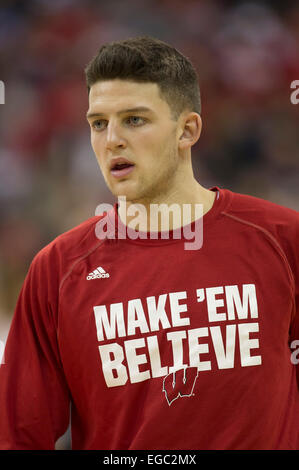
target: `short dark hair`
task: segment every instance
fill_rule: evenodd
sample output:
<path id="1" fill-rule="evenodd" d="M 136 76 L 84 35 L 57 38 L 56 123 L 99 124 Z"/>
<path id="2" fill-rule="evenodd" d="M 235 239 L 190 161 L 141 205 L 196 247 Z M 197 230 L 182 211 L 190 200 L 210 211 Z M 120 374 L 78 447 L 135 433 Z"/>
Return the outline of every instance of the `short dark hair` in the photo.
<path id="1" fill-rule="evenodd" d="M 181 113 L 186 110 L 196 112 L 200 115 L 201 109 L 200 93 L 197 73 L 189 59 L 182 54 L 175 48 L 160 40 L 149 36 L 140 36 L 102 45 L 94 57 L 85 68 L 86 83 L 89 95 L 91 86 L 99 81 L 114 79 L 130 80 L 140 82 L 156 83 L 159 88 L 161 98 L 167 102 L 171 110 L 173 119 L 177 120 Z"/>

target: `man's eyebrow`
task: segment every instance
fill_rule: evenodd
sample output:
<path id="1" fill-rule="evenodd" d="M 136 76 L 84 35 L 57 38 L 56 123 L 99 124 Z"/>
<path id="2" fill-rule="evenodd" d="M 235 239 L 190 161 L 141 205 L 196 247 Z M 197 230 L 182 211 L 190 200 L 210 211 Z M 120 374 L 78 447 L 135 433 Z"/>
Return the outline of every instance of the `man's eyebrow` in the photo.
<path id="1" fill-rule="evenodd" d="M 117 115 L 134 112 L 151 112 L 153 111 L 149 108 L 142 106 L 138 107 L 137 107 L 125 109 L 118 112 Z M 95 117 L 104 116 L 104 113 L 96 112 L 92 113 L 88 112 L 86 115 L 87 118 Z"/>

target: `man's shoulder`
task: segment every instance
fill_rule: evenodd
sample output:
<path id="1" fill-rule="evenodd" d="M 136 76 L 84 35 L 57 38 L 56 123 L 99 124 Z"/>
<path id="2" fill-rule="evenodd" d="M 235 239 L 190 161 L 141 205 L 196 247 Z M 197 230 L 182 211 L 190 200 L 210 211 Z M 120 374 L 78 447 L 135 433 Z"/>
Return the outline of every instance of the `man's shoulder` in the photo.
<path id="1" fill-rule="evenodd" d="M 104 217 L 104 213 L 100 215 L 89 218 L 72 228 L 60 234 L 40 250 L 35 256 L 32 263 L 38 263 L 44 261 L 49 262 L 50 261 L 58 267 L 64 266 L 64 268 L 69 264 L 95 250 L 99 245 L 103 243 L 103 239 L 98 239 L 96 232 L 96 224 Z"/>
<path id="2" fill-rule="evenodd" d="M 286 207 L 277 203 L 255 196 L 233 192 L 229 190 L 224 190 L 230 194 L 230 202 L 224 210 L 223 212 L 231 216 L 249 223 L 254 224 L 266 228 L 282 226 L 288 226 L 291 224 L 292 226 L 299 225 L 299 212 L 291 208 Z"/>
<path id="3" fill-rule="evenodd" d="M 287 256 L 295 271 L 296 265 L 299 255 L 298 245 L 299 235 L 299 213 L 295 210 L 267 200 L 254 196 L 236 193 L 229 190 L 224 191 L 229 202 L 223 209 L 222 214 L 236 224 L 242 224 L 250 230 L 250 228 L 258 234 L 263 234 L 271 238 L 278 244 Z"/>

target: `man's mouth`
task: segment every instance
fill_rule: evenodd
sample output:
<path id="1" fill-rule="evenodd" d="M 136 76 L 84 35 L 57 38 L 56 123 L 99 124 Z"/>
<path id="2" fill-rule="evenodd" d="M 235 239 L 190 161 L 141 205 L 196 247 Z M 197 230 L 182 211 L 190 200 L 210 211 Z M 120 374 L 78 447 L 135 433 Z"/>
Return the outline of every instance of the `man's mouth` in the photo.
<path id="1" fill-rule="evenodd" d="M 134 168 L 135 165 L 130 163 L 116 163 L 116 164 L 112 166 L 110 171 L 113 176 L 116 177 L 121 177 L 126 175 L 132 172 Z"/>

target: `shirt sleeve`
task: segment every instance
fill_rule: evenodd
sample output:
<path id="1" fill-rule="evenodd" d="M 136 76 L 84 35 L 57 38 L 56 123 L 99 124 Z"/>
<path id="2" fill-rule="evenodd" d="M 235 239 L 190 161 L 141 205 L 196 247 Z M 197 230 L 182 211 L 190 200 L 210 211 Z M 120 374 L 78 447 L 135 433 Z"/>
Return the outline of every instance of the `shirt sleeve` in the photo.
<path id="1" fill-rule="evenodd" d="M 56 441 L 67 429 L 69 422 L 69 410 L 70 398 L 59 354 L 57 327 L 58 283 L 55 277 L 55 263 L 49 259 L 47 251 L 42 250 L 35 258 L 30 267 L 20 293 L 7 339 L 2 364 L 0 368 L 0 449 L 7 450 L 21 449 L 26 450 L 54 450 Z"/>
<path id="2" fill-rule="evenodd" d="M 298 388 L 299 390 L 299 213 L 297 213 L 296 219 L 291 225 L 290 223 L 292 233 L 291 242 L 292 250 L 289 250 L 289 255 L 290 265 L 293 273 L 294 279 L 295 290 L 294 309 L 294 314 L 290 330 L 290 336 L 291 358 L 292 363 L 296 366 Z"/>

